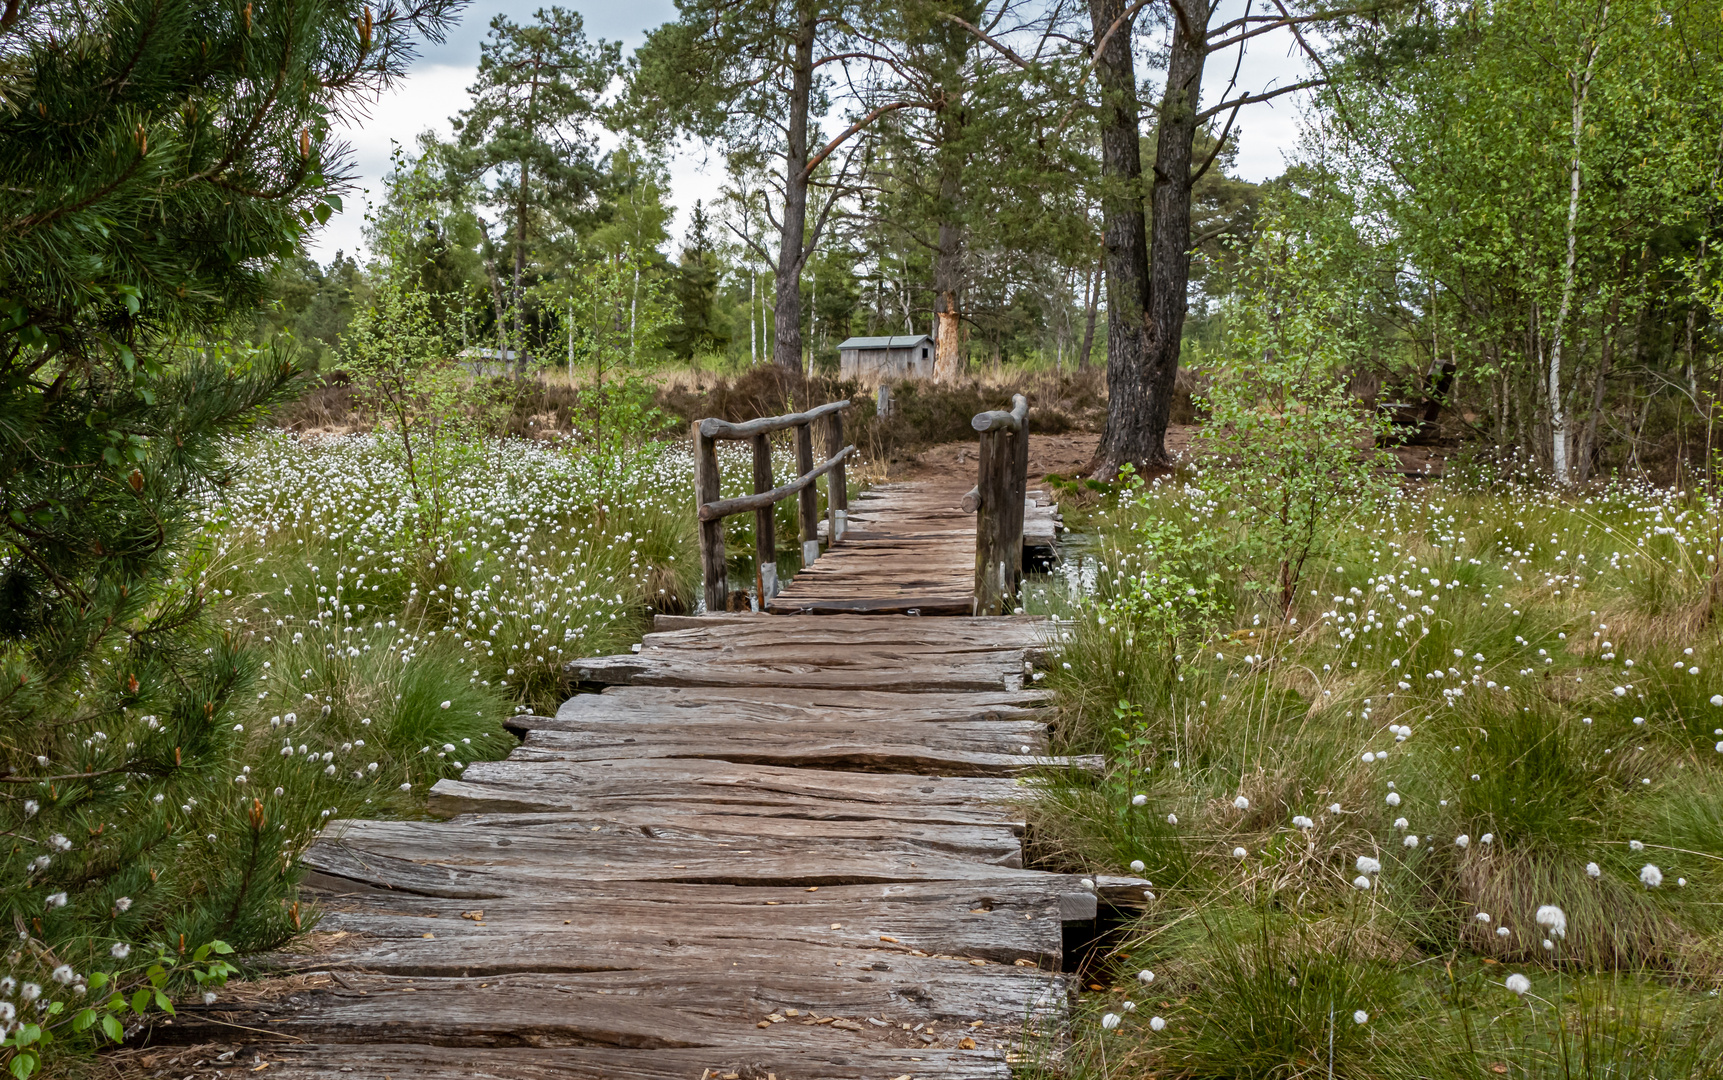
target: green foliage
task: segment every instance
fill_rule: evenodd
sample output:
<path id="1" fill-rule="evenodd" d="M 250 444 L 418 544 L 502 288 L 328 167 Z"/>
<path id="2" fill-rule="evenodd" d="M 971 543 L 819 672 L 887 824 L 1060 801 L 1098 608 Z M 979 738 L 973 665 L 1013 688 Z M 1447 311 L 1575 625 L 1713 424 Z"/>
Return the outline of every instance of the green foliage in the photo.
<path id="1" fill-rule="evenodd" d="M 1651 488 L 1618 487 L 1575 498 L 1515 485 L 1484 491 L 1449 482 L 1336 505 L 1289 612 L 1247 587 L 1251 563 L 1201 560 L 1186 577 L 1210 574 L 1237 605 L 1180 628 L 1175 652 L 1146 647 L 1119 604 L 1145 568 L 1178 568 L 1189 548 L 1181 533 L 1224 532 L 1230 507 L 1201 486 L 1158 483 L 1099 510 L 1095 597 L 1060 634 L 1058 663 L 1048 679 L 1063 706 L 1059 734 L 1069 748 L 1107 754 L 1104 777 L 1048 776 L 1031 834 L 1042 866 L 1087 874 L 1135 872 L 1152 881 L 1143 909 L 1105 961 L 1136 1012 L 1121 1014 L 1113 996 L 1087 1013 L 1065 1067 L 1075 1076 L 1154 1072 L 1207 1077 L 1322 1076 L 1376 1077 L 1712 1075 L 1723 1031 L 1713 996 L 1723 976 L 1715 903 L 1723 891 L 1723 702 L 1716 664 L 1723 651 L 1712 611 L 1718 503 Z M 1562 909 L 1562 934 L 1537 921 L 1546 904 Z M 1124 1017 L 1111 1035 L 1094 1022 L 1101 1007 Z M 1524 998 L 1510 993 L 1509 974 L 1530 979 Z M 1144 967 L 1157 973 L 1151 987 L 1132 980 Z"/>
<path id="2" fill-rule="evenodd" d="M 205 1003 L 216 1000 L 216 992 L 238 970 L 222 957 L 233 954 L 233 949 L 221 940 L 205 943 L 187 952 L 182 941 L 177 952 L 160 946 L 152 957 L 123 946 L 111 950 L 103 969 L 77 974 L 46 950 L 33 951 L 28 966 L 19 952 L 9 958 L 10 966 L 27 980 L 17 987 L 20 1007 L 7 1000 L 0 1004 L 0 1054 L 4 1054 L 8 1070 L 16 1080 L 25 1080 L 42 1070 L 48 1047 L 58 1040 L 77 1049 L 124 1040 L 127 1025 L 159 1013 L 175 1015 L 172 993 L 193 985 L 203 989 Z M 10 999 L 16 979 L 9 976 L 4 997 Z M 101 1000 L 96 1004 L 84 1003 L 93 997 Z"/>

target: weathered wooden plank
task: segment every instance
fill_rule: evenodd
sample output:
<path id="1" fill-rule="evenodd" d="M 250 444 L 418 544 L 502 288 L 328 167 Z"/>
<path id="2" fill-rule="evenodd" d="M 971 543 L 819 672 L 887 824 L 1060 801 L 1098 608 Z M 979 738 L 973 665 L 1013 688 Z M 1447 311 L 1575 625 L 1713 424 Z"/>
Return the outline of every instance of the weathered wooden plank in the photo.
<path id="1" fill-rule="evenodd" d="M 582 792 L 571 792 L 564 779 L 568 771 L 527 762 L 520 770 L 501 771 L 484 782 L 443 779 L 432 788 L 430 806 L 434 813 L 449 815 L 479 813 L 579 813 L 608 820 L 627 820 L 633 815 L 679 812 L 715 817 L 817 822 L 887 822 L 908 826 L 1021 824 L 1019 813 L 1005 804 L 930 802 L 902 805 L 751 786 L 740 786 L 690 791 L 680 783 L 656 783 L 637 774 L 611 778 Z M 747 822 L 738 820 L 737 830 L 751 828 Z"/>
<path id="2" fill-rule="evenodd" d="M 956 776 L 1015 776 L 1049 768 L 1076 768 L 1099 773 L 1104 762 L 1097 756 L 1048 756 L 1022 744 L 1005 752 L 919 745 L 912 741 L 891 741 L 883 732 L 877 740 L 864 732 L 852 731 L 825 734 L 803 731 L 764 733 L 752 739 L 720 731 L 664 731 L 660 736 L 633 727 L 616 732 L 588 733 L 539 733 L 510 755 L 510 762 L 574 762 L 615 760 L 622 757 L 724 761 L 789 767 Z"/>
<path id="3" fill-rule="evenodd" d="M 816 843 L 828 839 L 907 839 L 941 851 L 999 865 L 1016 866 L 1009 860 L 1019 854 L 1024 821 L 1000 820 L 983 823 L 926 822 L 887 817 L 807 817 L 753 813 L 746 806 L 726 805 L 663 805 L 623 806 L 601 815 L 550 810 L 518 811 L 461 811 L 449 819 L 484 828 L 507 828 L 527 824 L 569 821 L 602 828 L 622 827 L 632 832 L 642 827 L 663 828 L 726 840 L 770 836 Z"/>
<path id="4" fill-rule="evenodd" d="M 563 669 L 575 682 L 602 685 L 819 687 L 860 691 L 875 689 L 894 692 L 969 691 L 1016 688 L 1022 684 L 1020 650 L 983 653 L 915 655 L 912 646 L 812 647 L 799 645 L 777 657 L 696 657 L 683 650 L 658 654 L 630 654 L 583 659 L 567 663 Z"/>
<path id="5" fill-rule="evenodd" d="M 649 1050 L 586 1047 L 489 1050 L 402 1043 L 368 1047 L 357 1059 L 351 1044 L 288 1045 L 268 1053 L 272 1077 L 325 1079 L 350 1073 L 357 1080 L 734 1080 L 775 1077 L 779 1080 L 876 1080 L 910 1075 L 914 1080 L 1009 1080 L 1013 1072 L 1000 1051 L 987 1051 L 782 1048 L 740 1040 L 727 1045 L 701 1048 Z"/>
<path id="6" fill-rule="evenodd" d="M 596 694 L 579 694 L 565 701 L 554 718 L 522 716 L 507 722 L 518 730 L 579 730 L 608 722 L 685 724 L 706 717 L 725 723 L 774 722 L 845 723 L 979 723 L 1005 726 L 1020 721 L 1045 722 L 1054 718 L 1045 695 L 1039 692 L 1008 692 L 997 689 L 985 692 L 940 694 L 856 693 L 819 688 L 613 687 Z"/>
<path id="7" fill-rule="evenodd" d="M 476 762 L 464 769 L 463 781 L 509 787 L 560 791 L 570 800 L 562 810 L 586 809 L 575 803 L 629 798 L 645 805 L 669 802 L 673 805 L 744 803 L 759 807 L 794 806 L 798 813 L 821 802 L 863 805 L 878 813 L 953 807 L 984 816 L 956 820 L 990 820 L 1007 816 L 1005 808 L 1028 794 L 1017 781 L 994 778 L 872 774 L 713 761 L 661 760 L 643 758 L 581 763 L 549 762 Z"/>
<path id="8" fill-rule="evenodd" d="M 1059 877 L 978 862 L 908 839 L 831 838 L 814 847 L 798 840 L 773 837 L 717 838 L 645 826 L 623 837 L 570 822 L 487 831 L 449 822 L 356 821 L 345 823 L 337 839 L 322 839 L 301 855 L 304 866 L 327 874 L 412 892 L 428 879 L 436 886 L 431 895 L 457 897 L 505 892 L 520 882 L 650 881 L 796 887 L 939 880 L 968 881 L 1025 875 L 1025 880 L 1054 880 Z M 405 875 L 401 862 L 414 864 Z"/>
<path id="9" fill-rule="evenodd" d="M 338 948 L 276 957 L 270 966 L 295 968 L 330 966 L 404 975 L 442 976 L 664 969 L 686 971 L 702 964 L 719 973 L 744 960 L 801 957 L 789 970 L 842 975 L 855 971 L 858 954 L 867 966 L 901 953 L 905 961 L 887 981 L 915 980 L 941 969 L 947 976 L 984 977 L 969 961 L 978 958 L 1009 966 L 1023 960 L 1051 970 L 1061 959 L 1061 895 L 1050 890 L 1050 880 L 1018 878 L 827 887 L 811 891 L 799 887 L 753 888 L 649 882 L 560 884 L 493 898 L 431 898 L 321 879 L 320 930 Z M 940 969 L 928 956 L 960 957 L 964 967 Z"/>

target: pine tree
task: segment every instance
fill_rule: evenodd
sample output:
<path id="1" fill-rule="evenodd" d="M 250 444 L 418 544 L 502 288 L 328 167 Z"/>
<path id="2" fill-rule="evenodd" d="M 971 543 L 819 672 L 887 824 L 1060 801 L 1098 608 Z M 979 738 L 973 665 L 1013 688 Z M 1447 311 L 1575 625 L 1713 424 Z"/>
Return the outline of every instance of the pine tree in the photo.
<path id="1" fill-rule="evenodd" d="M 302 827 L 264 791 L 250 792 L 234 759 L 234 708 L 249 688 L 256 662 L 207 616 L 201 576 L 215 554 L 202 529 L 228 475 L 224 445 L 297 385 L 296 366 L 281 351 L 214 344 L 251 326 L 276 258 L 301 255 L 306 232 L 338 208 L 344 173 L 331 127 L 405 71 L 414 37 L 440 35 L 464 0 L 386 0 L 373 9 L 334 0 L 111 0 L 98 6 L 62 0 L 6 0 L 0 11 L 0 766 L 0 827 L 12 841 L 1 851 L 0 922 L 21 932 L 7 972 L 27 979 L 32 964 L 54 956 L 80 974 L 134 942 L 158 941 L 174 949 L 220 937 L 241 948 L 272 945 L 302 922 L 297 907 L 280 903 L 289 883 L 281 848 Z"/>
<path id="2" fill-rule="evenodd" d="M 685 361 L 701 354 L 720 353 L 729 346 L 730 332 L 722 325 L 717 303 L 722 266 L 710 236 L 710 223 L 702 204 L 697 201 L 672 288 L 677 320 L 666 329 L 666 344 L 672 356 Z"/>

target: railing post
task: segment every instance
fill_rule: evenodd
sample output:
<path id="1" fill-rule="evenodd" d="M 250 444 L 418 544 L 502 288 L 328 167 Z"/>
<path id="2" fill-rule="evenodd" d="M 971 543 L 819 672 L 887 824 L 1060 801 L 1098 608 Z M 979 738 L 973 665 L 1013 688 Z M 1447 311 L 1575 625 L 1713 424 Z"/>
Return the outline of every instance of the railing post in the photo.
<path id="1" fill-rule="evenodd" d="M 769 505 L 755 511 L 755 523 L 757 583 L 757 601 L 762 611 L 766 602 L 778 593 L 777 569 L 776 565 L 775 506 Z M 753 457 L 753 492 L 761 495 L 771 490 L 774 485 L 769 437 L 763 433 L 752 437 Z"/>
<path id="2" fill-rule="evenodd" d="M 1023 546 L 1027 487 L 1026 483 L 1029 435 L 1027 410 L 1025 408 L 1016 430 L 1010 433 L 1011 456 L 1010 461 L 1011 497 L 1007 547 L 1011 570 L 1011 593 L 1014 598 L 1020 590 L 1023 570 Z M 1014 610 L 1015 605 L 1008 605 L 1007 610 Z"/>
<path id="3" fill-rule="evenodd" d="M 845 467 L 841 462 L 828 476 L 828 544 L 835 544 L 847 531 L 847 479 Z M 827 442 L 826 454 L 828 458 L 836 455 L 844 449 L 843 419 L 840 411 L 828 415 Z"/>
<path id="4" fill-rule="evenodd" d="M 817 537 L 818 505 L 818 493 L 816 484 L 810 484 L 798 493 L 799 512 L 798 517 L 799 532 L 802 548 L 802 566 L 811 565 L 819 557 L 819 545 Z M 811 423 L 805 421 L 795 426 L 796 467 L 798 475 L 805 475 L 814 469 Z"/>
<path id="5" fill-rule="evenodd" d="M 989 430 L 980 435 L 977 491 L 978 499 L 974 588 L 975 600 L 974 614 L 978 616 L 1009 613 L 1013 596 L 1008 536 L 1011 468 L 1010 445 L 1005 430 Z"/>
<path id="6" fill-rule="evenodd" d="M 698 521 L 701 565 L 704 582 L 704 599 L 707 613 L 723 612 L 726 608 L 728 586 L 725 562 L 722 518 L 709 521 Z M 720 481 L 716 452 L 716 441 L 701 434 L 700 424 L 697 420 L 693 426 L 694 458 L 694 481 L 697 517 L 700 505 L 715 501 L 721 496 Z"/>

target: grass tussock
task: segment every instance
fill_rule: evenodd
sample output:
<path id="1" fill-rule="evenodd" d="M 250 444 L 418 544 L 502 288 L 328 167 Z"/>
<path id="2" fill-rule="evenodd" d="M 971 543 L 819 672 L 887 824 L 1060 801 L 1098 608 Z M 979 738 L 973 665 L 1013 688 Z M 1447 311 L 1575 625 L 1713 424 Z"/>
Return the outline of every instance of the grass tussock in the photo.
<path id="1" fill-rule="evenodd" d="M 1050 777 L 1031 810 L 1031 854 L 1041 867 L 1147 877 L 1152 895 L 1086 979 L 1108 987 L 1083 999 L 1075 1045 L 1057 1056 L 1027 1049 L 1043 1076 L 1314 1077 L 1694 1077 L 1723 1075 L 1723 949 L 1723 630 L 1715 617 L 1723 511 L 1695 495 L 1617 484 L 1580 497 L 1523 486 L 1434 485 L 1335 506 L 1288 609 L 1253 532 L 1251 509 L 1195 476 L 1127 490 L 1098 507 L 1093 595 L 1070 611 L 1047 683 L 1061 704 L 1064 749 L 1106 755 L 1103 778 Z"/>

